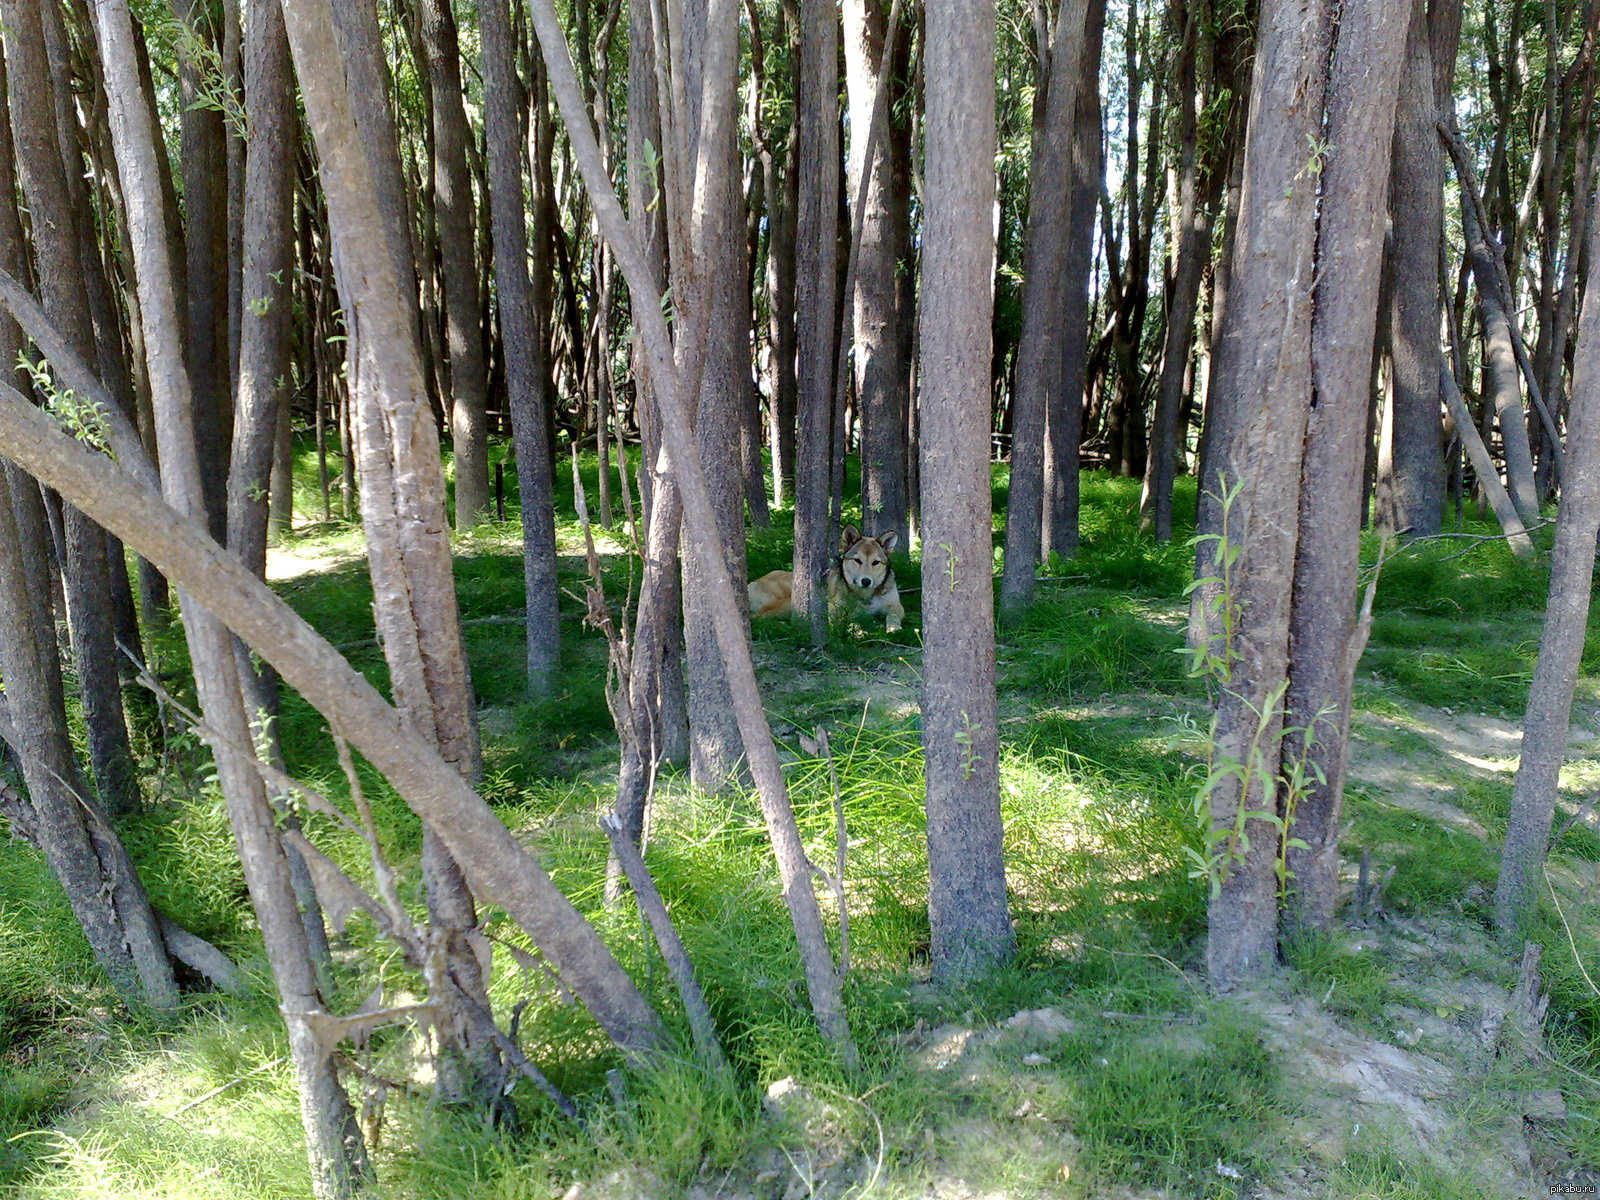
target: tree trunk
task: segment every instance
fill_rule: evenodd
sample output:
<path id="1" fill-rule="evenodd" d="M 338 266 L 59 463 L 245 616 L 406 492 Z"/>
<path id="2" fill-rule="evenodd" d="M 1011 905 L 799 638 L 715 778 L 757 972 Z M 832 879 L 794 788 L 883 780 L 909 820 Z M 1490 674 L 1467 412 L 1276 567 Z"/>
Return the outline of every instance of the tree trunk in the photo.
<path id="1" fill-rule="evenodd" d="M 878 94 L 893 66 L 886 58 L 886 9 L 881 0 L 846 0 L 844 7 L 844 41 L 850 139 L 848 167 L 851 198 L 864 198 L 861 214 L 852 214 L 852 226 L 861 232 L 852 248 L 856 264 L 853 302 L 855 377 L 861 416 L 860 446 L 863 528 L 868 535 L 904 530 L 907 511 L 905 469 L 905 420 L 902 399 L 904 365 L 899 361 L 894 224 L 889 212 L 892 195 L 892 163 L 882 130 L 868 162 L 868 146 Z"/>
<path id="2" fill-rule="evenodd" d="M 797 169 L 802 181 L 797 212 L 796 333 L 798 373 L 798 418 L 795 495 L 794 608 L 809 621 L 814 643 L 826 641 L 828 616 L 823 578 L 834 555 L 829 509 L 839 248 L 838 20 L 836 7 L 825 0 L 800 0 L 799 88 L 796 100 Z"/>
<path id="3" fill-rule="evenodd" d="M 1161 371 L 1151 433 L 1149 458 L 1141 500 L 1141 524 L 1163 542 L 1172 538 L 1172 489 L 1183 449 L 1183 409 L 1193 345 L 1200 286 L 1211 255 L 1212 218 L 1225 164 L 1217 158 L 1202 164 L 1198 146 L 1198 109 L 1200 102 L 1195 61 L 1201 36 L 1199 24 L 1208 16 L 1189 5 L 1178 65 L 1178 132 L 1177 203 Z M 1201 195 L 1201 173 L 1206 180 L 1205 195 Z M 1183 11 L 1181 2 L 1173 11 Z"/>
<path id="4" fill-rule="evenodd" d="M 1069 242 L 1072 144 L 1080 90 L 1086 2 L 1066 3 L 1057 17 L 1035 100 L 1036 121 L 1029 179 L 1029 206 L 1025 240 L 1022 328 L 1012 400 L 1011 472 L 1007 508 L 1001 612 L 1008 621 L 1017 619 L 1032 602 L 1042 537 L 1046 413 L 1051 409 L 1051 390 L 1061 384 L 1062 313 Z"/>
<path id="5" fill-rule="evenodd" d="M 551 455 L 546 422 L 553 400 L 545 334 L 547 313 L 540 311 L 529 275 L 519 114 L 526 96 L 516 72 L 513 36 L 506 0 L 485 0 L 480 10 L 485 82 L 485 118 L 497 285 L 521 505 L 526 606 L 526 658 L 529 692 L 546 695 L 553 685 L 560 655 L 559 608 Z"/>
<path id="6" fill-rule="evenodd" d="M 336 279 L 350 337 L 347 361 L 353 381 L 354 446 L 361 470 L 361 502 L 377 624 L 395 701 L 416 735 L 429 741 L 470 782 L 482 770 L 475 715 L 455 595 L 437 435 L 429 412 L 406 249 L 390 216 L 402 186 L 393 120 L 381 85 L 362 87 L 362 79 L 381 79 L 383 70 L 376 10 L 368 3 L 348 3 L 335 9 L 340 58 L 311 60 L 296 48 L 301 84 L 322 159 Z M 461 869 L 438 832 L 425 822 L 422 864 L 430 922 L 445 940 L 445 970 L 434 984 L 438 998 L 452 1002 L 452 1021 L 442 1030 L 439 1086 L 445 1099 L 501 1107 L 506 1076 L 497 1040 L 477 1018 L 490 1009 L 479 960 L 467 937 L 477 924 L 474 902 Z M 361 157 L 366 173 L 335 174 L 328 160 L 339 153 Z M 326 76 L 313 87 L 307 77 L 314 64 Z M 311 92 L 318 92 L 316 115 L 311 117 Z"/>
<path id="7" fill-rule="evenodd" d="M 40 8 L 7 0 L 3 7 L 11 122 L 22 191 L 30 211 L 36 277 L 45 312 L 64 333 L 69 350 L 87 364 L 97 361 L 96 343 L 84 280 L 77 207 L 68 188 Z M 113 812 L 127 812 L 138 806 L 138 791 L 120 689 L 120 673 L 109 596 L 110 584 L 105 535 L 68 505 L 62 511 L 65 555 L 61 565 L 69 626 L 95 782 L 101 799 Z"/>
<path id="8" fill-rule="evenodd" d="M 226 537 L 228 459 L 231 434 L 230 362 L 228 325 L 227 156 L 224 114 L 204 99 L 212 84 L 206 76 L 212 67 L 194 47 L 205 46 L 217 52 L 218 32 L 212 20 L 212 6 L 204 0 L 177 0 L 174 13 L 188 28 L 191 41 L 180 41 L 181 165 L 186 220 L 187 284 L 187 354 L 195 401 L 194 425 L 207 513 L 214 536 Z"/>
<path id="9" fill-rule="evenodd" d="M 1390 197 L 1394 235 L 1390 241 L 1389 327 L 1391 400 L 1380 491 L 1388 500 L 1383 522 L 1394 531 L 1413 537 L 1435 535 L 1441 528 L 1444 493 L 1443 427 L 1438 374 L 1440 303 L 1437 266 L 1443 227 L 1442 173 L 1435 122 L 1437 118 L 1427 0 L 1413 0 L 1394 142 Z"/>
<path id="10" fill-rule="evenodd" d="M 428 69 L 434 139 L 433 182 L 436 209 L 450 381 L 449 413 L 455 464 L 455 527 L 460 531 L 476 525 L 489 506 L 487 443 L 487 373 L 479 307 L 478 275 L 474 246 L 474 203 L 466 152 L 472 137 L 464 106 L 457 29 L 449 0 L 418 0 Z"/>
<path id="11" fill-rule="evenodd" d="M 684 20 L 689 32 L 682 49 L 689 98 L 688 123 L 698 133 L 675 144 L 680 153 L 692 153 L 695 171 L 692 197 L 681 192 L 683 211 L 689 214 L 689 243 L 670 243 L 676 311 L 685 331 L 679 362 L 700 361 L 695 436 L 717 514 L 721 556 L 732 576 L 743 579 L 745 565 L 743 480 L 737 448 L 750 382 L 748 301 L 741 216 L 742 196 L 738 167 L 738 6 L 735 0 L 689 0 Z M 683 596 L 688 684 L 691 778 L 697 787 L 719 791 L 729 784 L 740 757 L 740 735 L 709 609 L 706 546 L 691 531 L 683 544 Z"/>
<path id="12" fill-rule="evenodd" d="M 314 1193 L 321 1200 L 350 1195 L 368 1171 L 366 1155 L 346 1097 L 313 1024 L 323 1009 L 287 864 L 261 781 L 248 757 L 249 736 L 230 638 L 198 597 L 182 607 L 202 710 L 217 736 L 211 741 L 250 892 L 278 989 L 298 1078 Z M 171 282 L 171 256 L 163 249 L 164 229 L 151 201 L 158 196 L 156 130 L 135 98 L 132 19 L 124 0 L 97 0 L 97 35 L 110 97 L 113 138 L 128 205 L 128 236 L 135 259 L 150 378 L 158 406 L 156 425 L 166 494 L 181 507 L 170 518 L 191 528 L 206 512 L 191 420 L 192 402 L 178 334 L 178 310 Z M 125 516 L 144 508 L 148 518 L 153 496 L 125 502 Z M 266 590 L 242 565 L 238 569 L 252 585 Z"/>
<path id="13" fill-rule="evenodd" d="M 583 181 L 598 222 L 629 285 L 640 336 L 649 355 L 651 379 L 659 397 L 664 444 L 680 480 L 687 529 L 705 549 L 701 557 L 708 576 L 708 596 L 750 770 L 762 806 L 799 948 L 815 1019 L 848 1068 L 858 1061 L 843 1005 L 839 975 L 832 960 L 812 882 L 814 870 L 805 854 L 772 737 L 761 703 L 741 600 L 718 550 L 717 514 L 696 451 L 682 380 L 675 367 L 672 343 L 649 265 L 633 235 L 603 167 L 594 135 L 585 122 L 583 105 L 553 0 L 534 0 L 532 18 Z"/>
<path id="14" fill-rule="evenodd" d="M 993 255 L 995 93 L 992 66 L 996 28 L 994 10 L 943 0 L 927 9 L 926 180 L 923 273 L 920 454 L 922 478 L 939 482 L 922 496 L 925 588 L 923 595 L 924 647 L 923 738 L 925 754 L 933 969 L 937 979 L 963 981 L 1011 957 L 1015 942 L 1008 914 L 999 801 L 988 427 Z"/>
<path id="15" fill-rule="evenodd" d="M 1351 6 L 1343 9 L 1330 78 L 1326 140 L 1333 148 L 1323 169 L 1317 248 L 1317 279 L 1311 332 L 1314 405 L 1310 413 L 1300 491 L 1290 631 L 1290 680 L 1286 701 L 1284 759 L 1287 835 L 1306 844 L 1285 847 L 1290 875 L 1289 925 L 1296 930 L 1326 929 L 1333 917 L 1338 885 L 1338 837 L 1346 766 L 1353 674 L 1365 635 L 1356 629 L 1364 448 L 1385 236 L 1384 182 L 1387 178 L 1409 21 L 1398 6 Z"/>
<path id="16" fill-rule="evenodd" d="M 1271 967 L 1276 955 L 1278 831 L 1275 825 L 1284 693 L 1287 683 L 1290 605 L 1303 447 L 1312 398 L 1311 326 L 1317 183 L 1306 171 L 1306 150 L 1321 134 L 1332 13 L 1324 0 L 1262 0 L 1231 288 L 1211 379 L 1212 473 L 1201 485 L 1223 497 L 1218 541 L 1201 543 L 1202 574 L 1218 577 L 1216 623 L 1206 651 L 1217 683 L 1210 792 L 1212 876 L 1206 968 L 1214 985 L 1225 991 Z"/>
<path id="17" fill-rule="evenodd" d="M 1043 544 L 1047 552 L 1065 557 L 1076 553 L 1079 542 L 1079 470 L 1083 424 L 1083 403 L 1088 355 L 1089 287 L 1094 261 L 1093 233 L 1103 174 L 1101 139 L 1101 102 L 1098 84 L 1106 13 L 1105 0 L 1087 0 L 1085 46 L 1079 71 L 1080 81 L 1072 151 L 1070 217 L 1067 224 L 1068 244 L 1063 289 L 1059 381 L 1048 393 Z"/>
<path id="18" fill-rule="evenodd" d="M 1514 935 L 1533 913 L 1547 851 L 1558 792 L 1558 778 L 1568 738 L 1570 713 L 1588 621 L 1600 509 L 1600 295 L 1590 289 L 1582 306 L 1569 408 L 1567 467 L 1555 533 L 1548 604 L 1537 664 L 1529 693 L 1521 749 L 1495 899 L 1496 927 L 1503 937 Z M 1591 264 L 1600 252 L 1600 226 L 1592 222 L 1587 246 Z"/>

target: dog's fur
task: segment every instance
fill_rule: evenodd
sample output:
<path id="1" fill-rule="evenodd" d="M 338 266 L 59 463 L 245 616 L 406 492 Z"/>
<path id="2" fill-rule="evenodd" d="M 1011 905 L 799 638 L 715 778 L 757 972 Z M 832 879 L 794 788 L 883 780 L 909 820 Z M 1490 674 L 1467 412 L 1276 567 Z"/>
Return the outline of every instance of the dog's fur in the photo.
<path id="1" fill-rule="evenodd" d="M 898 532 L 888 531 L 876 537 L 864 537 L 854 526 L 843 529 L 839 559 L 825 576 L 830 610 L 834 615 L 846 610 L 864 609 L 868 614 L 883 614 L 886 633 L 900 630 L 904 615 L 889 557 L 898 543 Z M 747 591 L 751 616 L 779 616 L 793 613 L 793 572 L 778 569 L 749 583 Z"/>

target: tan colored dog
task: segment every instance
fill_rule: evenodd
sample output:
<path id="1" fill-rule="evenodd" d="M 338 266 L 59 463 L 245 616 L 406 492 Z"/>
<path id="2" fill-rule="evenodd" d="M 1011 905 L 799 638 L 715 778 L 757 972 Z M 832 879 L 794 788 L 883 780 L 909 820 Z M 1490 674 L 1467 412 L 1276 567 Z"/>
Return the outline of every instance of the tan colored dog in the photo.
<path id="1" fill-rule="evenodd" d="M 846 609 L 865 609 L 867 614 L 884 614 L 886 633 L 900 630 L 904 615 L 889 557 L 898 542 L 898 533 L 890 530 L 876 537 L 864 537 L 854 526 L 843 529 L 839 561 L 827 572 L 826 581 L 830 612 L 836 614 Z M 781 616 L 793 613 L 793 572 L 777 569 L 748 584 L 747 592 L 751 616 Z"/>

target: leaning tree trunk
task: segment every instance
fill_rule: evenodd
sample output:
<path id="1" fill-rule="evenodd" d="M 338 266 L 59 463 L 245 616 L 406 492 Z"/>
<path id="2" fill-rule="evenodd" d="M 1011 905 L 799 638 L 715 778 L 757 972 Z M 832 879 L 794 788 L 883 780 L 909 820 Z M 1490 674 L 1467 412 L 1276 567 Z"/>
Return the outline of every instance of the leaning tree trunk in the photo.
<path id="1" fill-rule="evenodd" d="M 315 1024 L 325 1013 L 274 815 L 249 752 L 250 737 L 228 632 L 198 597 L 181 605 L 196 682 L 249 890 L 277 987 L 297 1075 L 314 1192 L 320 1200 L 352 1194 L 368 1171 L 367 1157 L 351 1109 Z M 176 520 L 205 521 L 207 513 L 191 421 L 192 399 L 177 332 L 180 326 L 162 220 L 152 201 L 160 195 L 156 170 L 157 134 L 137 96 L 132 19 L 124 0 L 97 0 L 97 38 L 105 68 L 115 149 L 128 210 L 128 236 L 136 268 L 150 379 L 157 406 L 156 423 L 166 496 L 177 506 Z"/>
<path id="2" fill-rule="evenodd" d="M 717 551 L 717 516 L 695 446 L 682 379 L 675 367 L 673 348 L 653 275 L 606 175 L 593 132 L 586 123 L 582 99 L 553 0 L 534 0 L 530 14 L 595 217 L 629 286 L 640 337 L 649 357 L 652 383 L 658 397 L 664 445 L 681 485 L 686 527 L 707 549 L 702 556 L 709 583 L 707 593 L 749 766 L 767 824 L 800 953 L 815 1019 L 848 1066 L 858 1061 L 843 1003 L 840 977 L 832 959 L 812 882 L 813 868 L 805 854 L 760 696 L 739 591 Z"/>
<path id="3" fill-rule="evenodd" d="M 920 455 L 924 489 L 921 506 L 925 555 L 923 739 L 925 755 L 933 971 L 941 981 L 963 981 L 1010 957 L 1015 944 L 1008 914 L 1000 809 L 988 440 L 993 252 L 995 93 L 992 66 L 996 30 L 994 10 L 953 0 L 939 0 L 927 8 L 926 175 L 921 354 Z"/>
<path id="4" fill-rule="evenodd" d="M 1218 578 L 1206 655 L 1217 683 L 1209 801 L 1212 890 L 1208 914 L 1207 970 L 1214 985 L 1225 991 L 1272 966 L 1277 942 L 1277 779 L 1289 650 L 1289 624 L 1302 453 L 1312 398 L 1311 328 L 1317 186 L 1305 174 L 1306 148 L 1321 136 L 1327 51 L 1334 23 L 1325 0 L 1262 0 L 1230 294 L 1210 383 L 1211 475 L 1200 484 L 1222 498 L 1218 540 L 1201 543 L 1201 574 Z"/>
<path id="5" fill-rule="evenodd" d="M 1290 876 L 1289 925 L 1296 929 L 1325 929 L 1332 920 L 1337 895 L 1339 822 L 1346 767 L 1353 672 L 1364 638 L 1357 630 L 1357 595 L 1366 432 L 1384 239 L 1383 182 L 1387 177 L 1408 21 L 1396 6 L 1355 6 L 1343 9 L 1329 87 L 1327 142 L 1333 147 L 1323 170 L 1317 249 L 1317 279 L 1312 325 L 1314 406 L 1309 419 L 1300 492 L 1290 631 L 1290 681 L 1286 702 L 1284 759 L 1290 787 L 1305 790 L 1288 798 L 1294 809 L 1288 836 L 1305 844 L 1286 848 Z"/>
<path id="6" fill-rule="evenodd" d="M 159 1010 L 175 1009 L 180 997 L 156 918 L 129 857 L 101 809 L 89 797 L 72 748 L 64 705 L 52 623 L 48 641 L 39 641 L 38 606 L 49 594 L 30 593 L 27 558 L 42 555 L 44 546 L 25 544 L 19 534 L 6 473 L 0 473 L 0 670 L 6 682 L 5 696 L 12 727 L 10 738 L 27 784 L 31 823 L 27 836 L 39 847 L 59 883 L 91 949 L 115 989 L 128 1000 Z M 18 474 L 13 482 L 32 489 L 33 480 Z"/>
<path id="7" fill-rule="evenodd" d="M 437 434 L 428 406 L 415 307 L 395 199 L 403 189 L 394 124 L 382 84 L 384 70 L 376 9 L 366 0 L 335 8 L 337 54 L 311 57 L 312 42 L 295 48 L 301 86 L 323 164 L 336 281 L 346 320 L 356 452 L 361 474 L 361 504 L 376 617 L 396 704 L 417 735 L 432 744 L 470 783 L 482 770 L 475 714 L 455 594 Z M 482 1018 L 491 1010 L 479 958 L 469 941 L 478 919 L 464 873 L 437 830 L 424 823 L 422 865 L 430 923 L 444 937 L 444 970 L 431 982 L 439 999 L 452 1001 L 453 1014 L 442 1030 L 439 1086 L 446 1099 L 500 1107 L 506 1075 L 497 1039 Z M 341 155 L 359 156 L 365 174 L 332 172 L 328 160 Z"/>
<path id="8" fill-rule="evenodd" d="M 1586 634 L 1600 515 L 1600 296 L 1591 287 L 1582 306 L 1569 408 L 1566 471 L 1556 527 L 1549 595 L 1538 660 L 1529 693 L 1521 749 L 1495 899 L 1496 928 L 1503 936 L 1514 935 L 1532 913 L 1546 857 L 1558 791 L 1558 777 L 1568 739 L 1570 712 Z M 1590 263 L 1600 261 L 1600 225 L 1591 221 L 1588 251 Z"/>

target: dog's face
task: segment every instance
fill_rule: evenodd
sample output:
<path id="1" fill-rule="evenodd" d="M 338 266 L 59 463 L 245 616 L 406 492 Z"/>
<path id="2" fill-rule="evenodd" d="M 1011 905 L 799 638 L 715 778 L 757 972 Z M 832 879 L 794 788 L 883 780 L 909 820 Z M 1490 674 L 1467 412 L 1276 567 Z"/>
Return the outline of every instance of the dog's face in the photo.
<path id="1" fill-rule="evenodd" d="M 898 542 L 898 532 L 888 531 L 875 538 L 862 536 L 856 527 L 848 527 L 843 530 L 841 541 L 841 572 L 848 586 L 857 592 L 871 593 L 884 583 L 890 573 L 889 556 Z"/>

